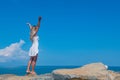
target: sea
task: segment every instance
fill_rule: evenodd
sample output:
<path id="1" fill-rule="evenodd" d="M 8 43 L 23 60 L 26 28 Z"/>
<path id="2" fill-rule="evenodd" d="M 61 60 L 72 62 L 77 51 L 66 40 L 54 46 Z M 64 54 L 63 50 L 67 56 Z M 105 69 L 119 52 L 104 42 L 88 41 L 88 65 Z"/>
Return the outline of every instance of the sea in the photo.
<path id="1" fill-rule="evenodd" d="M 21 67 L 0 67 L 0 75 L 7 74 L 14 74 L 19 76 L 23 76 L 26 75 L 26 68 L 28 67 L 24 66 L 19 66 Z M 36 65 L 35 70 L 38 75 L 43 74 L 50 73 L 54 70 L 59 69 L 68 69 L 77 68 L 81 66 L 37 66 Z M 114 72 L 120 72 L 120 67 L 115 66 L 117 67 L 113 66 L 115 67 L 111 66 L 110 66 L 109 65 L 108 70 L 116 71 Z"/>

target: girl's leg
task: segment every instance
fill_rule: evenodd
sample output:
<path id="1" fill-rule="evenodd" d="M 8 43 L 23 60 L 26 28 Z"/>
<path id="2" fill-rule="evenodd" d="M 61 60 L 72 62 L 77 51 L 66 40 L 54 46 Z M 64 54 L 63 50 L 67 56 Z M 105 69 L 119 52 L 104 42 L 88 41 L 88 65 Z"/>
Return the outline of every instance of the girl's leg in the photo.
<path id="1" fill-rule="evenodd" d="M 30 73 L 30 68 L 33 58 L 34 57 L 30 57 L 30 60 L 29 60 L 26 72 L 29 73 Z"/>
<path id="2" fill-rule="evenodd" d="M 37 56 L 39 55 L 37 55 L 33 57 L 32 64 L 32 72 L 30 73 L 35 74 L 36 74 L 34 69 L 35 69 L 36 62 L 37 60 Z"/>

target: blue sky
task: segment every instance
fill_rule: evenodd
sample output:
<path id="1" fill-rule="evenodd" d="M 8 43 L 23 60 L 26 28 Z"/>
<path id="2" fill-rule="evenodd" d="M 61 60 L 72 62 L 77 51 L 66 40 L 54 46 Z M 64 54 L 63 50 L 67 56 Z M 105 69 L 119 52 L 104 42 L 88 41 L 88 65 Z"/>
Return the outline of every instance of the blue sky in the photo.
<path id="1" fill-rule="evenodd" d="M 120 4 L 119 6 L 120 1 L 114 0 L 60 0 L 1 0 L 0 3 L 0 37 L 0 65 L 11 66 L 27 65 L 27 62 L 29 58 L 28 56 L 28 52 L 31 45 L 31 43 L 29 39 L 29 29 L 26 23 L 29 22 L 33 25 L 37 23 L 37 19 L 41 14 L 42 18 L 40 30 L 38 33 L 39 37 L 40 35 L 39 46 L 39 51 L 40 49 L 37 65 L 82 65 L 95 62 L 102 62 L 107 65 L 114 66 L 120 66 L 119 60 L 120 52 Z"/>

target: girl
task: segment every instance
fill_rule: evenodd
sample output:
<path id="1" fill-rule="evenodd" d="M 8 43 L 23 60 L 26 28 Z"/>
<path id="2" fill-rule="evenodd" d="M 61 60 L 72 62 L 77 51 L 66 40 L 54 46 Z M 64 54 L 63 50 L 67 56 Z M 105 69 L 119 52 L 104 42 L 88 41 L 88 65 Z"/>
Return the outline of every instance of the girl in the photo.
<path id="1" fill-rule="evenodd" d="M 39 37 L 38 37 L 37 33 L 40 27 L 41 17 L 42 19 L 41 15 L 39 18 L 38 16 L 38 24 L 33 26 L 29 23 L 26 24 L 29 26 L 30 30 L 30 40 L 32 41 L 32 45 L 29 51 L 30 60 L 29 60 L 26 72 L 27 72 L 28 75 L 29 73 L 32 74 L 36 74 L 35 70 L 34 70 L 36 63 L 39 50 L 38 49 L 38 45 L 39 45 L 38 41 Z M 32 66 L 32 71 L 30 71 L 30 66 Z"/>

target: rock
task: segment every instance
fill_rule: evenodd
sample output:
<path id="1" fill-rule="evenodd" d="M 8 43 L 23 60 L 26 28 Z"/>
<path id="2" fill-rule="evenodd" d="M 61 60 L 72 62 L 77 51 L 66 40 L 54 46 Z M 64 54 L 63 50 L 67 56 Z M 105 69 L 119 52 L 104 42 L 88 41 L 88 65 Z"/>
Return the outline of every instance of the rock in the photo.
<path id="1" fill-rule="evenodd" d="M 2 75 L 0 76 L 0 80 L 54 80 L 54 77 L 53 79 L 52 74 L 46 74 L 42 75 L 37 75 L 33 76 L 33 75 L 26 76 L 22 76 L 8 75 Z"/>
<path id="2" fill-rule="evenodd" d="M 0 75 L 0 80 L 6 80 L 11 77 L 16 76 L 12 74 L 6 74 L 4 75 Z"/>
<path id="3" fill-rule="evenodd" d="M 117 78 L 116 76 L 114 80 L 120 80 L 120 76 L 117 76 Z"/>
<path id="4" fill-rule="evenodd" d="M 56 80 L 114 80 L 116 77 L 116 80 L 120 77 L 117 76 L 120 76 L 120 74 L 116 73 L 112 71 L 107 70 L 107 69 L 106 65 L 105 65 L 101 63 L 91 63 L 93 64 L 89 64 L 79 68 L 69 69 L 61 69 L 55 70 L 52 72 L 55 79 Z"/>

